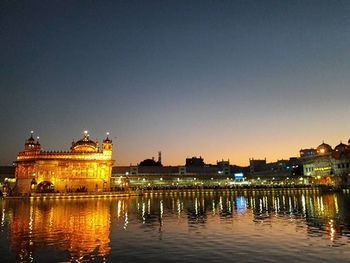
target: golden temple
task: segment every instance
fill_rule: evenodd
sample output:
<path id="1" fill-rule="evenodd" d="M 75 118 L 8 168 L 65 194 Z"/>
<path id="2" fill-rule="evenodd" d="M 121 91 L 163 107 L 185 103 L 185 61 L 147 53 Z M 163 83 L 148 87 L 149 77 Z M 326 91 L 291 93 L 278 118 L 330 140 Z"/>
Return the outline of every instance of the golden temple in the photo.
<path id="1" fill-rule="evenodd" d="M 73 192 L 102 192 L 110 190 L 110 181 L 113 163 L 112 156 L 112 140 L 107 136 L 103 141 L 101 149 L 96 141 L 91 140 L 86 130 L 83 138 L 75 142 L 73 140 L 70 151 L 44 151 L 39 142 L 39 138 L 34 139 L 32 131 L 30 138 L 25 141 L 25 150 L 18 154 L 16 162 L 16 185 L 14 192 L 18 194 L 27 194 L 35 192 L 58 192 L 62 193 Z"/>

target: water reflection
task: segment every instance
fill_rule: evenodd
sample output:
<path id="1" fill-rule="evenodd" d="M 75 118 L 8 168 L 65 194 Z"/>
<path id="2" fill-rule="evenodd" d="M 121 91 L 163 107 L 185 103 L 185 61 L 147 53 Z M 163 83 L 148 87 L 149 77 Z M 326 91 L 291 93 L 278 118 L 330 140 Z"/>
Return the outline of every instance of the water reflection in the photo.
<path id="1" fill-rule="evenodd" d="M 67 201 L 63 203 L 58 201 L 35 201 L 30 202 L 16 201 L 5 201 L 5 211 L 11 215 L 11 223 L 9 231 L 9 236 L 11 244 L 11 249 L 15 251 L 17 256 L 17 260 L 23 262 L 29 262 L 33 261 L 34 254 L 38 255 L 42 252 L 53 250 L 64 251 L 70 255 L 70 259 L 74 260 L 93 259 L 98 257 L 104 260 L 110 251 L 110 238 L 109 240 L 111 221 L 110 219 L 111 215 L 110 208 L 100 201 L 93 202 L 79 201 Z"/>
<path id="2" fill-rule="evenodd" d="M 305 246 L 320 246 L 320 240 L 327 241 L 326 246 L 349 246 L 350 228 L 350 195 L 340 194 L 321 194 L 317 191 L 297 190 L 272 192 L 258 191 L 240 193 L 227 191 L 219 192 L 193 192 L 150 194 L 135 198 L 96 200 L 18 201 L 1 200 L 1 231 L 7 234 L 10 245 L 9 252 L 2 248 L 1 253 L 16 255 L 17 261 L 24 262 L 40 261 L 41 258 L 49 257 L 55 261 L 85 261 L 96 260 L 103 261 L 115 259 L 124 253 L 128 253 L 142 246 L 143 250 L 132 254 L 136 257 L 137 253 L 155 256 L 147 250 L 147 244 L 153 250 L 152 244 L 157 247 L 165 246 L 169 242 L 178 247 L 182 247 L 183 238 L 191 240 L 201 236 L 203 243 L 208 236 L 213 236 L 210 246 L 213 246 L 213 241 L 221 243 L 219 249 L 227 249 L 221 256 L 225 258 L 234 245 L 239 255 L 239 248 L 245 253 L 245 242 L 251 242 L 257 251 L 261 245 L 260 241 L 271 238 L 276 244 L 285 242 L 291 246 L 278 253 L 289 253 L 298 246 L 298 242 L 305 242 Z M 185 257 L 181 253 L 186 253 L 186 247 L 182 250 L 178 256 Z M 161 255 L 157 254 L 158 258 L 152 258 L 160 260 Z M 233 235 L 239 240 L 234 242 Z M 6 235 L 1 235 L 2 242 Z"/>
<path id="3" fill-rule="evenodd" d="M 206 194 L 199 193 L 193 194 L 175 194 L 171 197 L 157 196 L 147 196 L 139 199 L 137 204 L 140 223 L 150 225 L 159 223 L 163 226 L 163 213 L 170 214 L 176 214 L 179 219 L 183 214 L 187 215 L 188 225 L 199 224 L 205 224 L 208 220 L 208 215 L 217 216 L 222 220 L 234 220 L 233 217 L 240 216 L 250 212 L 252 213 L 252 220 L 255 222 L 270 220 L 277 217 L 281 219 L 290 220 L 302 220 L 308 227 L 308 234 L 312 237 L 315 233 L 320 234 L 319 230 L 325 230 L 324 234 L 327 235 L 330 240 L 334 241 L 337 235 L 348 235 L 350 224 L 350 201 L 349 196 L 337 193 L 335 194 L 321 194 L 316 191 L 311 191 L 305 190 L 301 191 L 278 192 L 248 192 L 244 195 L 233 192 L 212 193 Z"/>

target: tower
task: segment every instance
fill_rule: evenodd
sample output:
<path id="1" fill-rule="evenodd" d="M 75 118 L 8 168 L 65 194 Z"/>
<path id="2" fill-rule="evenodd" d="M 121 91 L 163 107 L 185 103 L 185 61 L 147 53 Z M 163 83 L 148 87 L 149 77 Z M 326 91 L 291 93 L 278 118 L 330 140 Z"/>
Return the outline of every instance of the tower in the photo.
<path id="1" fill-rule="evenodd" d="M 39 151 L 40 153 L 41 149 L 41 146 L 39 142 L 39 138 L 38 136 L 36 141 L 33 137 L 33 133 L 35 132 L 31 131 L 31 133 L 30 137 L 26 140 L 25 145 L 25 151 Z"/>
<path id="2" fill-rule="evenodd" d="M 158 163 L 161 164 L 161 158 L 162 160 L 161 155 L 161 151 L 159 151 L 158 154 Z"/>
<path id="3" fill-rule="evenodd" d="M 107 135 L 106 139 L 103 140 L 102 148 L 103 152 L 103 154 L 108 156 L 112 156 L 112 146 L 113 148 L 112 140 L 109 139 L 109 132 L 107 132 L 106 135 Z"/>

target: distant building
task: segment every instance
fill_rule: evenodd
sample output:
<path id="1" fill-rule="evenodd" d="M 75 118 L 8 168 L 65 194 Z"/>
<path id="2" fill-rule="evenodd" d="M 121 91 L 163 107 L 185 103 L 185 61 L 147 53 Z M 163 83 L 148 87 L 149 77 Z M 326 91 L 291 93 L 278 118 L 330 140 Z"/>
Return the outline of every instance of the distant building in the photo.
<path id="1" fill-rule="evenodd" d="M 249 172 L 247 175 L 248 180 L 249 180 L 255 184 L 261 185 L 266 184 L 271 185 L 288 185 L 296 183 L 308 184 L 309 182 L 303 178 L 300 182 L 300 178 L 302 177 L 302 165 L 299 159 L 295 157 L 292 157 L 287 160 L 280 160 L 273 162 L 267 163 L 266 160 L 267 159 L 261 160 L 250 159 L 250 163 Z"/>
<path id="2" fill-rule="evenodd" d="M 89 135 L 85 132 L 84 137 L 76 142 L 73 141 L 70 151 L 46 151 L 42 150 L 39 140 L 35 140 L 32 133 L 29 139 L 25 143 L 25 149 L 18 154 L 16 162 L 16 170 L 15 174 L 16 178 L 16 187 L 14 191 L 20 194 L 27 194 L 31 192 L 44 192 L 57 191 L 61 192 L 80 191 L 105 191 L 110 189 L 110 180 L 113 162 L 112 157 L 112 141 L 107 137 L 103 142 L 101 150 L 97 142 L 90 140 Z"/>
<path id="3" fill-rule="evenodd" d="M 15 178 L 15 166 L 0 166 L 0 184 L 2 181 L 3 183 L 6 178 Z"/>
<path id="4" fill-rule="evenodd" d="M 249 159 L 250 166 L 250 174 L 254 174 L 254 173 L 263 171 L 267 170 L 267 168 L 266 159 L 262 160 L 256 160 L 252 158 L 253 159 Z"/>
<path id="5" fill-rule="evenodd" d="M 137 166 L 142 166 L 140 167 L 146 166 L 150 167 L 157 166 L 162 166 L 161 159 L 161 152 L 158 152 L 158 161 L 155 161 L 154 157 L 151 158 L 153 159 L 146 159 L 140 162 L 141 163 Z"/>
<path id="6" fill-rule="evenodd" d="M 205 165 L 204 160 L 200 155 L 199 159 L 198 157 L 186 158 L 186 162 L 185 166 L 188 167 L 204 167 Z"/>
<path id="7" fill-rule="evenodd" d="M 10 189 L 14 187 L 15 183 L 15 166 L 0 166 L 0 192 L 7 191 L 5 190 Z"/>
<path id="8" fill-rule="evenodd" d="M 219 173 L 222 173 L 223 175 L 230 176 L 231 174 L 231 167 L 228 159 L 228 161 L 221 160 L 223 161 L 218 161 L 217 163 L 217 167 L 221 168 L 220 169 Z"/>
<path id="9" fill-rule="evenodd" d="M 317 153 L 315 149 L 313 148 L 309 148 L 311 149 L 301 149 L 300 152 L 300 157 L 304 158 L 307 157 L 311 157 L 316 156 Z"/>
<path id="10" fill-rule="evenodd" d="M 333 150 L 330 145 L 323 142 L 316 149 L 314 154 L 304 154 L 306 150 L 301 150 L 300 159 L 302 162 L 304 175 L 308 176 L 313 179 L 313 183 L 318 184 L 336 185 L 341 184 L 349 184 L 350 180 L 350 146 L 342 143 L 338 144 Z"/>
<path id="11" fill-rule="evenodd" d="M 177 186 L 181 187 L 194 186 L 196 187 L 212 185 L 220 185 L 221 183 L 229 185 L 229 183 L 233 181 L 233 175 L 231 172 L 231 167 L 229 161 L 222 160 L 215 165 L 204 165 L 204 161 L 202 157 L 198 158 L 195 157 L 186 159 L 187 166 L 161 166 L 157 165 L 151 166 L 141 166 L 141 162 L 139 166 L 115 166 L 112 170 L 112 174 L 111 185 L 112 189 L 118 189 L 126 187 L 127 185 L 131 187 L 156 187 L 165 186 L 172 187 Z"/>

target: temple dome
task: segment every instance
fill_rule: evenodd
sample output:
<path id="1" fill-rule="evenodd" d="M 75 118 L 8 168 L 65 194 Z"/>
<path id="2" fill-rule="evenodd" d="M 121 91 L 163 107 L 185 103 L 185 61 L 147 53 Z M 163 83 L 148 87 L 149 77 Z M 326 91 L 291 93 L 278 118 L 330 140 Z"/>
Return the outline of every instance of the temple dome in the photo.
<path id="1" fill-rule="evenodd" d="M 347 150 L 348 150 L 348 145 L 341 143 L 339 144 L 333 149 L 337 152 L 343 152 Z"/>
<path id="2" fill-rule="evenodd" d="M 322 144 L 318 146 L 316 150 L 318 155 L 324 155 L 331 154 L 332 152 L 332 147 L 330 145 L 323 142 Z"/>
<path id="3" fill-rule="evenodd" d="M 76 142 L 73 142 L 71 147 L 72 151 L 77 152 L 97 152 L 98 150 L 98 143 L 92 140 L 90 140 L 89 135 L 85 132 L 84 134 L 84 138 L 81 139 Z"/>

